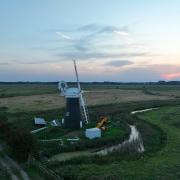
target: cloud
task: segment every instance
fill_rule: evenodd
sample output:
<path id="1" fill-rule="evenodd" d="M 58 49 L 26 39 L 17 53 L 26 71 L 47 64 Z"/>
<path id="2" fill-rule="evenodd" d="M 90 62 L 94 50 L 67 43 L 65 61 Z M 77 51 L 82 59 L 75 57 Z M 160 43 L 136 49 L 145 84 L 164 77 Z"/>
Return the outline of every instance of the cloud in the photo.
<path id="1" fill-rule="evenodd" d="M 103 27 L 102 28 L 99 32 L 99 34 L 102 33 L 112 33 L 120 28 L 113 26 L 105 26 Z"/>
<path id="2" fill-rule="evenodd" d="M 89 24 L 82 26 L 75 31 L 82 31 L 85 32 L 83 31 L 89 32 L 96 31 L 100 29 L 102 27 L 100 25 L 96 24 Z"/>
<path id="3" fill-rule="evenodd" d="M 173 80 L 179 78 L 180 78 L 180 72 L 175 72 L 177 73 L 168 73 L 163 75 L 163 77 L 167 80 Z"/>
<path id="4" fill-rule="evenodd" d="M 0 66 L 8 65 L 10 63 L 4 62 L 0 62 Z"/>
<path id="5" fill-rule="evenodd" d="M 50 60 L 48 61 L 37 61 L 23 62 L 18 62 L 15 64 L 25 65 L 23 64 L 28 65 L 32 65 L 45 64 L 53 63 L 55 62 Z"/>
<path id="6" fill-rule="evenodd" d="M 127 27 L 125 26 L 119 27 L 107 25 L 102 26 L 98 25 L 91 24 L 87 25 L 79 29 L 84 30 L 92 33 L 87 36 L 88 38 L 88 39 L 97 37 L 103 35 L 113 35 L 114 33 L 116 34 L 123 35 L 121 36 L 129 35 L 129 32 Z"/>
<path id="7" fill-rule="evenodd" d="M 119 81 L 130 82 L 142 82 L 153 81 L 157 81 L 161 79 L 161 75 L 153 70 L 154 69 L 148 68 L 130 68 L 132 69 L 128 69 L 125 71 L 121 72 L 114 77 L 119 77 Z"/>
<path id="8" fill-rule="evenodd" d="M 70 52 L 65 53 L 60 53 L 56 55 L 62 58 L 69 59 L 75 58 L 76 59 L 82 60 L 86 60 L 94 58 L 96 59 L 113 58 L 126 58 L 139 57 L 143 57 L 148 55 L 149 54 L 144 52 L 140 53 L 131 52 L 127 53 L 116 53 L 100 52 L 83 52 L 85 53 L 79 52 Z"/>
<path id="9" fill-rule="evenodd" d="M 123 31 L 115 31 L 113 32 L 119 35 L 124 36 L 130 35 L 128 34 L 130 33 Z"/>
<path id="10" fill-rule="evenodd" d="M 60 32 L 56 32 L 57 35 L 64 39 L 68 40 L 72 40 L 72 38 L 71 37 L 64 34 Z"/>
<path id="11" fill-rule="evenodd" d="M 119 67 L 130 65 L 135 63 L 132 62 L 127 60 L 114 60 L 112 61 L 111 61 L 107 63 L 105 63 L 106 66 Z"/>
<path id="12" fill-rule="evenodd" d="M 62 38 L 66 40 L 71 40 L 67 42 L 70 43 L 73 48 L 79 51 L 87 51 L 92 49 L 95 44 L 104 42 L 104 44 L 107 44 L 110 39 L 113 38 L 113 35 L 117 34 L 122 36 L 129 35 L 128 27 L 124 26 L 119 27 L 115 26 L 108 25 L 90 24 L 86 24 L 88 25 L 85 25 L 73 30 L 69 30 L 69 29 L 62 31 L 56 31 L 56 34 Z M 68 34 L 71 34 L 71 36 L 65 34 L 68 32 Z"/>
<path id="13" fill-rule="evenodd" d="M 93 32 L 96 34 L 107 33 L 121 32 L 128 33 L 128 27 L 126 26 L 120 26 L 122 27 L 107 25 L 102 25 L 92 24 L 88 24 L 86 25 L 81 27 L 76 30 L 80 31 Z"/>
<path id="14" fill-rule="evenodd" d="M 53 57 L 49 58 L 45 58 L 47 59 L 43 58 L 33 58 L 33 61 L 32 58 L 22 59 L 15 59 L 11 61 L 10 60 L 8 64 L 11 66 L 11 65 L 15 66 L 28 65 L 34 65 L 45 64 L 43 65 L 47 64 L 48 65 L 61 62 L 62 61 L 58 58 L 56 57 Z"/>
<path id="15" fill-rule="evenodd" d="M 158 74 L 161 78 L 161 79 L 168 80 L 178 80 L 180 77 L 180 65 L 178 64 L 151 64 L 153 65 L 148 65 L 144 68 L 150 71 L 152 71 L 152 73 L 154 73 Z"/>
<path id="16" fill-rule="evenodd" d="M 111 71 L 107 71 L 105 66 L 105 72 L 104 70 L 103 77 L 107 80 L 119 81 L 132 82 L 136 81 L 139 82 L 156 81 L 163 80 L 180 80 L 180 65 L 176 64 L 156 64 L 146 65 L 142 67 L 140 66 L 130 66 L 127 68 L 122 68 L 117 70 L 113 67 L 118 67 L 118 61 L 112 62 L 113 65 Z M 126 64 L 126 60 L 124 63 Z M 110 62 L 109 62 L 110 64 L 112 63 Z M 109 69 L 111 67 L 110 65 Z M 121 68 L 121 63 L 120 66 Z"/>
<path id="17" fill-rule="evenodd" d="M 89 50 L 88 46 L 83 44 L 79 44 L 81 43 L 74 45 L 74 48 L 79 51 L 84 52 Z"/>
<path id="18" fill-rule="evenodd" d="M 151 54 L 142 48 L 137 48 L 139 44 L 133 41 L 129 44 L 129 39 L 132 39 L 131 34 L 129 31 L 129 26 L 115 26 L 111 25 L 93 24 L 86 24 L 86 25 L 71 29 L 70 28 L 58 30 L 59 29 L 54 30 L 54 33 L 58 35 L 62 39 L 55 42 L 49 42 L 48 47 L 40 48 L 41 49 L 35 48 L 38 50 L 50 51 L 55 54 L 55 56 L 64 60 L 68 60 L 73 58 L 81 60 L 102 59 L 115 59 L 124 58 L 145 57 Z M 127 38 L 121 36 L 126 36 L 130 36 Z M 116 37 L 119 36 L 119 38 Z"/>
<path id="19" fill-rule="evenodd" d="M 126 26 L 114 26 L 110 25 L 92 24 L 87 24 L 85 25 L 80 27 L 72 30 L 56 31 L 56 35 L 57 34 L 62 38 L 68 40 L 65 42 L 61 42 L 59 43 L 64 43 L 59 53 L 57 53 L 58 56 L 64 59 L 74 58 L 79 59 L 103 58 L 125 58 L 141 56 L 146 56 L 148 52 L 143 52 L 142 50 L 138 52 L 136 51 L 132 52 L 132 49 L 130 52 L 130 48 L 132 48 L 132 44 L 134 45 L 133 43 L 129 44 L 128 42 L 124 43 L 125 39 L 121 40 L 122 39 L 117 39 L 116 35 L 125 36 L 129 35 L 129 28 Z M 126 46 L 126 48 L 123 53 L 122 47 Z M 67 31 L 70 36 L 66 35 Z M 59 49 L 55 48 L 56 52 Z M 118 52 L 121 50 L 121 53 Z"/>
<path id="20" fill-rule="evenodd" d="M 162 74 L 175 73 L 180 72 L 180 65 L 178 64 L 153 64 L 148 66 L 153 69 Z"/>

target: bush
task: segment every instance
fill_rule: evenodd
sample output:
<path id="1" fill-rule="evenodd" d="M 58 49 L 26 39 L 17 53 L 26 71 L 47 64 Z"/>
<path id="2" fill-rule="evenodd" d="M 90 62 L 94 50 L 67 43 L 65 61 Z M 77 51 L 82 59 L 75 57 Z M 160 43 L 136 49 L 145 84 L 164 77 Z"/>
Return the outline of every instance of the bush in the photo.
<path id="1" fill-rule="evenodd" d="M 27 130 L 23 129 L 21 129 L 17 128 L 17 129 L 10 131 L 10 132 L 7 137 L 7 144 L 9 145 L 11 152 L 11 153 L 15 159 L 17 159 L 19 161 L 25 161 L 36 152 L 37 148 L 37 144 L 34 138 Z"/>
<path id="2" fill-rule="evenodd" d="M 18 128 L 14 126 L 6 120 L 5 120 L 1 122 L 0 123 L 0 133 L 1 137 L 7 144 L 11 153 L 11 155 L 19 161 L 26 161 L 28 158 L 29 157 L 36 152 L 37 148 L 37 144 L 34 138 L 30 133 L 30 132 L 25 129 L 21 129 L 19 126 Z"/>

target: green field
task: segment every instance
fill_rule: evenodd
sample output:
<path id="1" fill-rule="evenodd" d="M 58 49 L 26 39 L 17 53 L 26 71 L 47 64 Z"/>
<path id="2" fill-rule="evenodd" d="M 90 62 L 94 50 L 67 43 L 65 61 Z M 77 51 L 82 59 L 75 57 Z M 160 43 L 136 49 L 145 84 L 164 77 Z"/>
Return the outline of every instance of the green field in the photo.
<path id="1" fill-rule="evenodd" d="M 15 113 L 13 114 L 25 112 L 26 113 L 34 111 L 35 112 L 46 111 L 56 109 L 62 109 L 65 105 L 65 101 L 64 97 L 60 96 L 60 94 L 57 89 L 57 84 L 27 84 L 27 87 L 25 84 L 19 85 L 21 84 L 2 85 L 1 83 L 0 87 L 0 91 L 3 91 L 3 94 L 0 99 L 0 108 L 2 107 L 6 108 L 9 113 Z M 117 104 L 129 102 L 149 101 L 166 100 L 174 100 L 180 97 L 179 91 L 177 90 L 178 86 L 168 87 L 170 86 L 164 86 L 160 88 L 163 90 L 159 90 L 159 86 L 153 86 L 155 85 L 150 86 L 134 85 L 109 85 L 105 84 L 101 85 L 92 85 L 92 87 L 88 84 L 89 85 L 84 85 L 83 89 L 86 89 L 84 95 L 86 99 L 88 106 L 92 106 L 110 104 Z"/>
<path id="2" fill-rule="evenodd" d="M 26 83 L 22 84 L 18 83 L 8 84 L 9 83 L 3 84 L 4 83 L 0 84 L 0 97 L 2 98 L 6 97 L 25 96 L 37 95 L 46 94 L 53 94 L 58 92 L 57 83 L 32 83 Z M 83 90 L 94 90 L 113 89 L 132 90 L 141 90 L 146 89 L 150 91 L 159 91 L 157 92 L 166 91 L 178 91 L 180 87 L 180 85 L 158 85 L 138 84 L 105 84 L 107 83 L 102 84 L 88 83 L 90 84 L 86 83 L 81 85 Z M 75 86 L 77 85 L 73 83 L 68 84 L 71 86 Z"/>
<path id="3" fill-rule="evenodd" d="M 66 179 L 119 179 L 120 176 L 123 179 L 180 179 L 180 170 L 179 172 L 180 164 L 180 132 L 179 128 L 180 116 L 180 106 L 174 106 L 172 107 L 163 107 L 158 110 L 141 114 L 138 115 L 138 118 L 143 120 L 144 125 L 140 125 L 142 129 L 141 131 L 143 139 L 145 143 L 145 147 L 147 151 L 142 155 L 128 153 L 123 155 L 121 154 L 113 154 L 106 157 L 99 158 L 87 157 L 83 156 L 79 158 L 78 157 L 64 163 L 55 163 L 51 165 L 60 174 Z M 137 123 L 141 123 L 139 119 Z M 150 127 L 146 126 L 150 123 Z M 149 138 L 153 135 L 153 139 Z M 152 142 L 147 142 L 147 139 Z M 156 128 L 156 131 L 152 130 Z M 143 129 L 146 128 L 146 131 Z"/>
<path id="4" fill-rule="evenodd" d="M 82 87 L 86 90 L 85 94 L 87 101 L 91 122 L 86 128 L 91 127 L 95 127 L 99 116 L 103 114 L 107 115 L 110 121 L 108 130 L 102 133 L 102 139 L 89 140 L 85 138 L 84 133 L 85 129 L 72 131 L 61 127 L 52 128 L 48 125 L 47 129 L 34 135 L 39 145 L 39 151 L 38 160 L 45 164 L 45 166 L 51 169 L 65 179 L 159 179 L 180 179 L 180 175 L 179 171 L 180 165 L 180 130 L 180 94 L 178 85 L 152 85 L 134 84 L 130 85 L 124 84 L 119 85 L 105 84 L 83 84 Z M 39 128 L 33 124 L 34 117 L 43 117 L 49 122 L 54 119 L 61 119 L 63 116 L 65 103 L 64 98 L 60 96 L 57 88 L 57 84 L 0 84 L 0 120 L 1 124 L 7 118 L 10 123 L 23 129 L 30 131 Z M 127 124 L 134 124 L 140 133 L 145 149 L 145 153 L 137 153 L 130 149 L 120 153 L 115 152 L 106 156 L 100 156 L 94 155 L 90 152 L 114 145 L 122 142 L 128 138 L 130 132 Z M 59 146 L 59 142 L 55 142 L 43 143 L 38 140 L 60 138 L 64 139 L 77 136 L 81 139 L 78 143 L 73 144 L 66 142 L 63 148 Z M 31 178 L 38 177 L 42 179 L 48 179 L 48 177 L 33 165 L 28 167 L 25 162 L 24 166 Z M 130 112 L 136 110 L 157 107 L 160 109 L 131 116 Z"/>
<path id="5" fill-rule="evenodd" d="M 57 91 L 57 85 L 53 84 L 0 84 L 0 98 L 7 97 L 24 96 L 42 94 L 56 93 Z"/>

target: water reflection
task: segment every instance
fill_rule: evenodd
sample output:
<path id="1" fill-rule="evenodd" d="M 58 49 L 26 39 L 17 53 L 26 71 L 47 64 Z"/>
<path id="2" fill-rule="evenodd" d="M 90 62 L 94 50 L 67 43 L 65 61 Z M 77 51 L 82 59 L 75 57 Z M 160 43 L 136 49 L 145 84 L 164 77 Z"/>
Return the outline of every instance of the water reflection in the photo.
<path id="1" fill-rule="evenodd" d="M 143 152 L 145 151 L 144 147 L 143 142 L 137 129 L 136 126 L 132 125 L 129 125 L 129 126 L 131 130 L 131 132 L 128 140 L 126 140 L 120 144 L 115 145 L 104 149 L 97 152 L 96 153 L 96 154 L 101 155 L 106 155 L 113 152 L 119 152 L 132 151 Z"/>

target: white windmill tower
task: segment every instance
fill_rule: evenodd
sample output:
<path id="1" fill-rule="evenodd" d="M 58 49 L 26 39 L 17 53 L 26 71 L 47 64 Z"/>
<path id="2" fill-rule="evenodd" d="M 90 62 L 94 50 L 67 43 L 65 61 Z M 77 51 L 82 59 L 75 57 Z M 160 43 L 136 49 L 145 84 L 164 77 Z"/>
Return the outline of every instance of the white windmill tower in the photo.
<path id="1" fill-rule="evenodd" d="M 83 92 L 80 85 L 78 74 L 75 60 L 73 60 L 74 64 L 74 66 L 77 82 L 77 87 L 68 87 L 68 85 L 63 81 L 59 82 L 59 87 L 58 87 L 61 92 L 62 93 L 60 94 L 66 98 L 66 111 L 64 119 L 64 127 L 67 128 L 80 128 L 84 125 L 82 124 L 87 124 L 89 120 L 88 110 L 83 96 Z"/>

